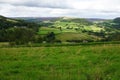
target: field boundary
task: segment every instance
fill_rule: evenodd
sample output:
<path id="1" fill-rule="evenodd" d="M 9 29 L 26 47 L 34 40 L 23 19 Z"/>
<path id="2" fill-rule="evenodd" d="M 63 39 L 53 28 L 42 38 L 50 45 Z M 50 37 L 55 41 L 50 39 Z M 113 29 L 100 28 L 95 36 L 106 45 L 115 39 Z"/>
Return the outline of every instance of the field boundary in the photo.
<path id="1" fill-rule="evenodd" d="M 22 47 L 56 47 L 69 46 L 89 46 L 94 45 L 92 46 L 96 45 L 100 45 L 111 44 L 120 44 L 120 41 L 115 41 L 117 42 L 95 42 L 81 43 L 36 43 L 23 45 L 8 45 L 10 44 L 6 45 L 0 45 L 0 48 L 7 48 L 7 47 L 9 48 L 14 47 L 12 48 L 17 47 L 19 47 L 17 48 Z"/>

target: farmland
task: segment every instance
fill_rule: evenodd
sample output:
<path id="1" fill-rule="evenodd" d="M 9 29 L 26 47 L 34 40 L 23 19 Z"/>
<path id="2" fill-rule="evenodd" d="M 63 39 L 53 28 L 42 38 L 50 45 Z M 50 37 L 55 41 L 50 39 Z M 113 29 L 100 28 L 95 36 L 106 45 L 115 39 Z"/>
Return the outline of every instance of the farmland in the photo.
<path id="1" fill-rule="evenodd" d="M 51 47 L 11 47 L 13 48 L 7 47 L 0 48 L 0 80 L 51 80 L 49 79 L 54 80 L 119 80 L 120 78 L 120 68 L 119 70 L 120 64 L 120 44 L 103 44 L 101 45 L 90 45 L 86 46 L 82 45 L 76 46 L 71 46 Z"/>
<path id="2" fill-rule="evenodd" d="M 120 80 L 120 0 L 0 0 L 0 80 Z"/>
<path id="3" fill-rule="evenodd" d="M 93 35 L 88 34 L 87 32 L 91 31 L 92 32 L 101 33 L 99 32 L 103 30 L 104 32 L 104 28 L 101 28 L 94 24 L 94 25 L 89 24 L 89 25 L 86 24 L 90 22 L 86 21 L 84 21 L 84 19 L 78 19 L 78 21 L 75 20 L 77 19 L 73 19 L 69 18 L 67 19 L 61 18 L 57 20 L 53 22 L 54 21 L 45 21 L 41 23 L 43 24 L 39 29 L 38 34 L 43 36 L 51 32 L 54 32 L 56 36 L 56 39 L 62 41 L 62 42 L 66 42 L 68 40 L 82 40 L 80 41 L 85 40 L 90 40 L 94 41 L 101 40 L 102 38 L 98 36 L 91 34 Z M 83 21 L 83 24 L 82 22 Z"/>
<path id="4" fill-rule="evenodd" d="M 87 19 L 77 18 L 68 18 L 64 17 L 58 18 L 52 18 L 46 19 L 42 21 L 36 21 L 36 19 L 32 22 L 21 20 L 8 18 L 3 16 L 0 16 L 0 69 L 0 80 L 55 80 L 119 80 L 120 78 L 120 68 L 119 70 L 120 64 L 120 30 L 119 25 L 120 18 L 118 18 L 111 20 L 105 20 L 105 21 L 101 23 L 101 21 L 96 23 L 88 21 Z"/>

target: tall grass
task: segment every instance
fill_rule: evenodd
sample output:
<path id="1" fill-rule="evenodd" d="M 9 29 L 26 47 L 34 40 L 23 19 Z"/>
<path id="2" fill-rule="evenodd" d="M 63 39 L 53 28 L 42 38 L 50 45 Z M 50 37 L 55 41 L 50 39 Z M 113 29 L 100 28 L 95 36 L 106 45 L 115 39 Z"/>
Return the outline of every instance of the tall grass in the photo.
<path id="1" fill-rule="evenodd" d="M 120 44 L 103 44 L 105 45 L 101 45 L 81 46 L 71 46 L 51 47 L 24 47 L 14 48 L 16 47 L 10 48 L 0 48 L 0 80 L 119 80 L 120 78 L 120 68 L 119 70 L 120 64 Z"/>

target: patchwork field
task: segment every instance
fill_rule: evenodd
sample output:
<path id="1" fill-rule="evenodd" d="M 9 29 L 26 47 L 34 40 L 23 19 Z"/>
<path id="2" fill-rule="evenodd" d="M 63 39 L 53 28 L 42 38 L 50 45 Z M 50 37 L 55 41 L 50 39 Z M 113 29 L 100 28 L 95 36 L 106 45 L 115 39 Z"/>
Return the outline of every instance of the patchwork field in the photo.
<path id="1" fill-rule="evenodd" d="M 45 27 L 41 27 L 38 33 L 40 35 L 45 35 L 51 32 L 54 32 L 56 35 L 56 39 L 58 40 L 62 40 L 60 41 L 64 42 L 68 40 L 86 40 L 84 39 L 89 40 L 93 40 L 94 41 L 102 39 L 101 38 L 94 35 L 90 35 L 86 33 L 80 32 L 82 31 L 77 31 L 74 29 L 64 29 L 60 30 L 59 28 L 53 28 Z M 87 30 L 90 30 L 88 29 L 87 28 L 89 27 L 86 27 L 86 29 Z M 92 27 L 90 27 L 90 29 L 91 31 L 91 29 Z M 97 29 L 96 28 L 96 30 L 97 30 Z"/>
<path id="2" fill-rule="evenodd" d="M 104 44 L 102 45 L 77 46 L 73 46 L 53 47 L 24 47 L 14 48 L 16 47 L 10 48 L 0 48 L 0 80 L 119 80 L 120 78 L 120 44 Z"/>

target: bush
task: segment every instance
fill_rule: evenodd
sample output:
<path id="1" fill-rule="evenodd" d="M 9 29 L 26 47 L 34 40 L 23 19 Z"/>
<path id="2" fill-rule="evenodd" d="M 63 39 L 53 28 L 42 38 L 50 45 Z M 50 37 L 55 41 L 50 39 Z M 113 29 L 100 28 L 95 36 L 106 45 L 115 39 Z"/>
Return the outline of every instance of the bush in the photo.
<path id="1" fill-rule="evenodd" d="M 48 43 L 54 43 L 55 41 L 55 36 L 54 32 L 52 32 L 48 33 L 45 37 L 44 35 L 44 41 L 46 41 Z"/>
<path id="2" fill-rule="evenodd" d="M 55 43 L 62 43 L 62 41 L 60 40 L 55 40 Z"/>
<path id="3" fill-rule="evenodd" d="M 66 42 L 70 42 L 79 43 L 84 41 L 81 40 L 66 40 Z"/>
<path id="4" fill-rule="evenodd" d="M 35 38 L 34 42 L 38 43 L 42 43 L 43 41 L 43 37 L 42 37 L 39 35 L 38 34 Z"/>
<path id="5" fill-rule="evenodd" d="M 14 42 L 9 42 L 10 47 L 11 46 L 15 46 L 17 44 Z"/>

